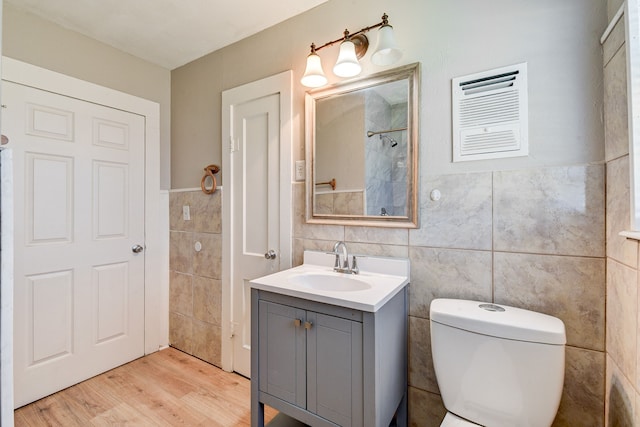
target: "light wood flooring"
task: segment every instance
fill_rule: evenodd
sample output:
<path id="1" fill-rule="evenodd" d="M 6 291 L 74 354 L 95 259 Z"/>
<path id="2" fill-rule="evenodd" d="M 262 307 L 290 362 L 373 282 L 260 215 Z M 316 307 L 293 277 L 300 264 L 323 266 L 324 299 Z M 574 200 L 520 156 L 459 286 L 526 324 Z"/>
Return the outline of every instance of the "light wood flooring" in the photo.
<path id="1" fill-rule="evenodd" d="M 136 360 L 16 410 L 14 414 L 16 426 L 186 426 L 200 426 L 225 427 L 250 426 L 250 381 L 242 376 L 227 372 L 173 348 L 168 348 Z M 266 408 L 265 419 L 270 421 L 278 413 L 270 408 Z"/>

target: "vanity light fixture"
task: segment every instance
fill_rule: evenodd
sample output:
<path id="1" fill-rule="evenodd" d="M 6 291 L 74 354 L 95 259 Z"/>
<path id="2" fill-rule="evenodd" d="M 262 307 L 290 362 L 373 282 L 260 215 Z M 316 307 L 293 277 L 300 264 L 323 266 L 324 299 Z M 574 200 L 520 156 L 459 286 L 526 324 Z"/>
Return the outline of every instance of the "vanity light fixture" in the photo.
<path id="1" fill-rule="evenodd" d="M 397 47 L 393 33 L 393 28 L 388 22 L 388 16 L 385 12 L 380 23 L 364 28 L 351 35 L 345 28 L 343 37 L 326 43 L 317 48 L 314 42 L 311 46 L 311 52 L 307 58 L 307 62 L 305 72 L 301 80 L 302 85 L 309 87 L 320 87 L 325 85 L 328 81 L 322 68 L 321 60 L 317 52 L 326 47 L 341 42 L 338 58 L 333 69 L 334 74 L 340 77 L 352 77 L 360 74 L 361 68 L 358 60 L 364 56 L 370 43 L 364 33 L 379 27 L 377 47 L 371 58 L 372 64 L 384 66 L 389 65 L 399 60 L 402 54 L 401 50 Z"/>

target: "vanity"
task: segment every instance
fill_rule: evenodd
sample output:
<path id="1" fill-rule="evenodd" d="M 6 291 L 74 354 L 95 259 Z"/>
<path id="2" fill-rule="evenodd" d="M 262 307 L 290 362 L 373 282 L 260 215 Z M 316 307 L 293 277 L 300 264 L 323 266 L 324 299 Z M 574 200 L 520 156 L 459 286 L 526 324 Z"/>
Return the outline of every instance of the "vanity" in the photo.
<path id="1" fill-rule="evenodd" d="M 264 404 L 311 426 L 326 426 L 379 427 L 392 425 L 407 426 L 407 286 L 409 282 L 409 259 L 357 256 L 359 274 L 338 273 L 333 270 L 335 255 L 322 252 L 305 251 L 303 265 L 251 281 L 251 346 L 251 395 L 252 427 L 264 427 Z"/>

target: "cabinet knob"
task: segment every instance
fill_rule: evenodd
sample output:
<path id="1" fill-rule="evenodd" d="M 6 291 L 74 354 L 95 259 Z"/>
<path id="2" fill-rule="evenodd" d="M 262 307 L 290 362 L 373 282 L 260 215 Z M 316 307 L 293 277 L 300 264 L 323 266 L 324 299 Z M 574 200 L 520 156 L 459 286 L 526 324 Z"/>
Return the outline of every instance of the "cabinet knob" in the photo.
<path id="1" fill-rule="evenodd" d="M 295 318 L 297 319 L 294 319 L 294 325 L 297 327 L 301 326 L 302 322 L 302 321 L 303 320 Z"/>
<path id="2" fill-rule="evenodd" d="M 310 330 L 312 326 L 312 322 L 306 321 L 304 323 L 304 327 L 306 330 Z"/>

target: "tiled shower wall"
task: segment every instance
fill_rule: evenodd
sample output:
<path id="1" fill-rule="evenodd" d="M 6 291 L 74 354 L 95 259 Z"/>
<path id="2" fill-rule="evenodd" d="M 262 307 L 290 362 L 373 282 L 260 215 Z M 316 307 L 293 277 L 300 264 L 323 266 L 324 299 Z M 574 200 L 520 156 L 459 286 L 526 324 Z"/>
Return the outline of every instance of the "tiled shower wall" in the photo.
<path id="1" fill-rule="evenodd" d="M 561 318 L 565 322 L 567 337 L 565 385 L 561 405 L 554 426 L 602 426 L 604 422 L 605 344 L 605 170 L 603 164 L 424 177 L 421 181 L 421 228 L 414 230 L 309 225 L 304 223 L 304 185 L 295 183 L 294 266 L 301 262 L 303 249 L 331 250 L 335 240 L 345 240 L 351 253 L 409 257 L 411 262 L 409 330 L 409 400 L 410 426 L 439 426 L 445 412 L 435 378 L 430 354 L 429 303 L 436 297 L 467 298 L 506 304 L 538 311 Z M 428 194 L 434 189 L 439 189 L 443 197 L 438 201 L 431 201 Z"/>
<path id="2" fill-rule="evenodd" d="M 221 261 L 222 257 L 221 216 L 221 189 L 210 195 L 198 191 L 170 191 L 170 302 L 169 337 L 170 345 L 215 365 L 221 367 Z M 189 206 L 191 220 L 183 220 L 183 206 Z M 202 249 L 198 252 L 195 247 L 199 241 Z"/>
<path id="3" fill-rule="evenodd" d="M 620 20 L 603 46 L 604 87 L 605 149 L 607 176 L 606 226 L 607 230 L 607 267 L 606 390 L 606 426 L 640 426 L 640 353 L 638 349 L 640 318 L 638 282 L 640 269 L 638 241 L 625 239 L 618 233 L 629 228 L 630 198 L 629 189 L 630 175 L 627 102 L 626 44 L 625 39 L 624 20 Z M 621 0 L 609 0 L 608 13 L 610 20 L 622 2 Z"/>

